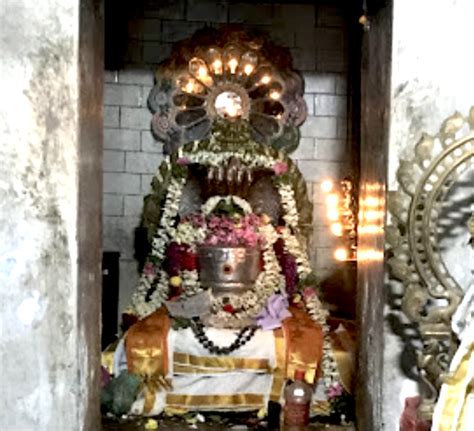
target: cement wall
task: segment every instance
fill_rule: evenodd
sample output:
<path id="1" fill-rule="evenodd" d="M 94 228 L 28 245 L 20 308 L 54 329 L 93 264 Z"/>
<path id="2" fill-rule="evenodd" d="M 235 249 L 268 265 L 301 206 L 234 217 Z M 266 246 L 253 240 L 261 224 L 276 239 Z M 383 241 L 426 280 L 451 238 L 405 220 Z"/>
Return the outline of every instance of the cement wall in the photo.
<path id="1" fill-rule="evenodd" d="M 134 230 L 138 225 L 144 197 L 150 190 L 151 178 L 163 157 L 161 144 L 154 141 L 150 128 L 151 114 L 146 107 L 146 100 L 153 83 L 152 69 L 170 54 L 173 43 L 188 37 L 196 30 L 205 26 L 216 26 L 226 23 L 239 23 L 245 27 L 266 31 L 272 39 L 289 48 L 293 55 L 295 68 L 303 72 L 306 84 L 305 95 L 308 106 L 308 118 L 301 129 L 302 137 L 299 149 L 292 155 L 307 181 L 310 198 L 314 204 L 314 234 L 312 252 L 312 264 L 322 279 L 339 267 L 332 257 L 336 239 L 329 232 L 324 214 L 323 198 L 319 189 L 320 181 L 326 177 L 341 178 L 351 173 L 347 107 L 348 53 L 346 10 L 340 5 L 323 2 L 319 5 L 301 4 L 263 4 L 184 0 L 166 3 L 148 0 L 130 11 L 125 70 L 106 72 L 105 97 L 104 195 L 103 214 L 105 250 L 121 252 L 120 311 L 127 305 L 138 278 L 134 253 Z"/>
<path id="2" fill-rule="evenodd" d="M 78 206 L 86 201 L 81 198 L 83 173 L 87 172 L 91 186 L 90 199 L 97 201 L 101 193 L 100 168 L 101 134 L 101 74 L 96 73 L 102 68 L 100 45 L 101 21 L 100 2 L 71 0 L 38 0 L 33 8 L 28 0 L 5 0 L 0 9 L 0 51 L 2 55 L 0 70 L 0 142 L 0 365 L 1 375 L 0 408 L 0 429 L 7 431 L 33 430 L 86 430 L 99 429 L 98 379 L 99 371 L 99 311 L 95 304 L 100 304 L 100 217 L 100 207 Z M 84 139 L 97 148 L 84 158 Z M 88 29 L 88 37 L 79 37 L 80 25 Z"/>

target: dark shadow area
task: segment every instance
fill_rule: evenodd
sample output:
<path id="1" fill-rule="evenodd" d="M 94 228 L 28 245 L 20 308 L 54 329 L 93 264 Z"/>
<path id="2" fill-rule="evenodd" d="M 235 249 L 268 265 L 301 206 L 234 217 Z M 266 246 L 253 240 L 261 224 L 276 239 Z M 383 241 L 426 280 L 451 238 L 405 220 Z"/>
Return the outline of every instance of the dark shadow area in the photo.
<path id="1" fill-rule="evenodd" d="M 356 290 L 357 268 L 355 262 L 345 262 L 343 267 L 333 272 L 327 277 L 320 281 L 320 285 L 321 299 L 327 306 L 331 313 L 331 317 L 342 318 L 342 319 L 355 320 L 356 314 Z"/>

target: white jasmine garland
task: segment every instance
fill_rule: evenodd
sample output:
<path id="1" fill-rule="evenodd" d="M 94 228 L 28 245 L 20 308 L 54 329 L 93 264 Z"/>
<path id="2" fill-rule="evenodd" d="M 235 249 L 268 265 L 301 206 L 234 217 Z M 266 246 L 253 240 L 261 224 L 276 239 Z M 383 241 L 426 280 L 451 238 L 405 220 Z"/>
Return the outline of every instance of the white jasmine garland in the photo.
<path id="1" fill-rule="evenodd" d="M 185 182 L 185 178 L 172 178 L 170 181 L 160 222 L 160 226 L 152 241 L 152 248 L 151 252 L 153 256 L 157 258 L 161 261 L 164 257 L 164 253 L 167 245 L 171 238 L 175 237 L 176 230 L 174 227 L 175 220 L 178 213 L 182 192 Z"/>
<path id="2" fill-rule="evenodd" d="M 291 185 L 287 184 L 279 184 L 278 189 L 280 195 L 282 206 L 284 211 L 283 218 L 287 226 L 292 228 L 296 231 L 300 230 L 299 229 L 299 217 L 295 199 L 294 195 L 294 191 Z"/>
<path id="3" fill-rule="evenodd" d="M 217 195 L 210 198 L 202 205 L 201 210 L 204 215 L 210 215 L 221 201 L 225 202 L 227 205 L 232 203 L 236 205 L 242 209 L 245 214 L 249 214 L 253 212 L 251 207 L 249 203 L 244 199 L 238 196 L 234 195 L 221 196 Z"/>
<path id="4" fill-rule="evenodd" d="M 322 378 L 326 390 L 336 382 L 341 382 L 341 378 L 338 369 L 337 363 L 334 357 L 331 340 L 329 333 L 329 328 L 326 322 L 329 312 L 324 309 L 317 295 L 313 295 L 305 300 L 305 304 L 311 319 L 322 327 L 324 336 L 323 343 L 323 353 L 321 365 L 323 377 Z"/>
<path id="5" fill-rule="evenodd" d="M 154 290 L 148 301 L 146 300 L 149 289 L 154 288 L 147 275 L 143 274 L 140 279 L 140 281 L 136 291 L 132 296 L 132 303 L 137 315 L 141 318 L 148 316 L 162 306 L 162 305 L 167 298 L 168 293 L 169 277 L 165 271 L 160 270 L 155 277 L 155 281 Z"/>
<path id="6" fill-rule="evenodd" d="M 283 241 L 285 250 L 290 254 L 294 256 L 296 261 L 297 267 L 297 272 L 300 280 L 304 279 L 311 274 L 312 270 L 306 253 L 304 252 L 300 242 L 291 232 L 288 228 L 284 227 L 280 229 L 279 234 Z"/>
<path id="7" fill-rule="evenodd" d="M 186 296 L 191 296 L 203 290 L 202 289 L 199 279 L 199 275 L 197 270 L 187 271 L 189 270 L 183 270 L 180 275 L 182 279 L 182 287 Z"/>
<path id="8" fill-rule="evenodd" d="M 221 166 L 227 162 L 232 158 L 235 159 L 239 159 L 248 167 L 260 167 L 272 169 L 278 159 L 265 155 L 251 154 L 241 149 L 234 151 L 215 152 L 193 148 L 189 151 L 183 152 L 183 157 L 188 158 L 191 162 L 209 166 L 217 167 Z"/>
<path id="9" fill-rule="evenodd" d="M 192 224 L 187 222 L 183 222 L 177 226 L 173 240 L 180 244 L 189 244 L 194 250 L 195 248 L 194 244 L 204 241 L 206 234 L 206 230 L 203 228 L 195 228 Z"/>

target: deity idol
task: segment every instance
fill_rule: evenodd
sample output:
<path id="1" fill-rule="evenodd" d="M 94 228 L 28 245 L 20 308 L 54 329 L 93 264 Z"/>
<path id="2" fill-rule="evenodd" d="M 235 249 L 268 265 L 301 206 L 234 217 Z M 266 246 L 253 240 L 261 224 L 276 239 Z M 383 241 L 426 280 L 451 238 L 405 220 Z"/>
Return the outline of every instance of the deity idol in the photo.
<path id="1" fill-rule="evenodd" d="M 282 49 L 260 39 L 236 31 L 221 31 L 214 34 L 201 33 L 180 45 L 171 59 L 160 67 L 149 101 L 154 114 L 152 122 L 154 133 L 164 144 L 169 157 L 160 167 L 153 180 L 151 193 L 145 200 L 143 223 L 148 230 L 150 250 L 128 314 L 135 316 L 137 322 L 129 328 L 120 342 L 115 355 L 115 375 L 124 370 L 141 379 L 141 390 L 130 410 L 136 415 L 154 415 L 166 411 L 265 411 L 269 402 L 281 403 L 286 381 L 293 380 L 297 369 L 315 389 L 312 408 L 320 414 L 331 414 L 331 400 L 350 391 L 349 353 L 337 342 L 340 332 L 330 333 L 326 320 L 328 314 L 319 300 L 317 281 L 311 269 L 307 253 L 307 235 L 311 225 L 312 209 L 301 173 L 288 155 L 298 144 L 298 127 L 306 117 L 302 78 L 291 68 L 291 60 Z"/>

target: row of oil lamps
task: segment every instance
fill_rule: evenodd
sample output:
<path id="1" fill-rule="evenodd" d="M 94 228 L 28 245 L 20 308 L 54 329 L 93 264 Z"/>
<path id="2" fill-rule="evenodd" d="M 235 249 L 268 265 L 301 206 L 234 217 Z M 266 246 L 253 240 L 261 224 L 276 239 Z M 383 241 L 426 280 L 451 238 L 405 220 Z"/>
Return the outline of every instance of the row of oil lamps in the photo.
<path id="1" fill-rule="evenodd" d="M 257 74 L 255 85 L 269 85 L 273 80 L 271 67 L 263 65 L 258 65 L 259 59 L 258 55 L 252 51 L 248 51 L 241 55 L 239 51 L 232 48 L 226 50 L 222 53 L 217 49 L 211 48 L 202 57 L 193 57 L 188 63 L 188 70 L 191 76 L 185 75 L 178 78 L 176 83 L 178 88 L 185 93 L 199 95 L 205 93 L 205 87 L 210 88 L 222 79 L 234 81 L 243 81 L 253 74 Z M 271 99 L 276 100 L 280 99 L 281 95 L 281 86 L 276 82 L 276 88 L 270 88 L 268 95 Z"/>
<path id="2" fill-rule="evenodd" d="M 321 182 L 321 188 L 325 195 L 326 211 L 326 218 L 328 219 L 331 233 L 340 239 L 340 245 L 334 250 L 334 258 L 339 261 L 383 260 L 383 250 L 372 248 L 361 249 L 358 245 L 358 235 L 375 235 L 382 234 L 385 219 L 384 202 L 379 196 L 380 184 L 366 184 L 366 196 L 358 202 L 352 181 L 345 179 L 337 183 L 328 179 Z"/>

